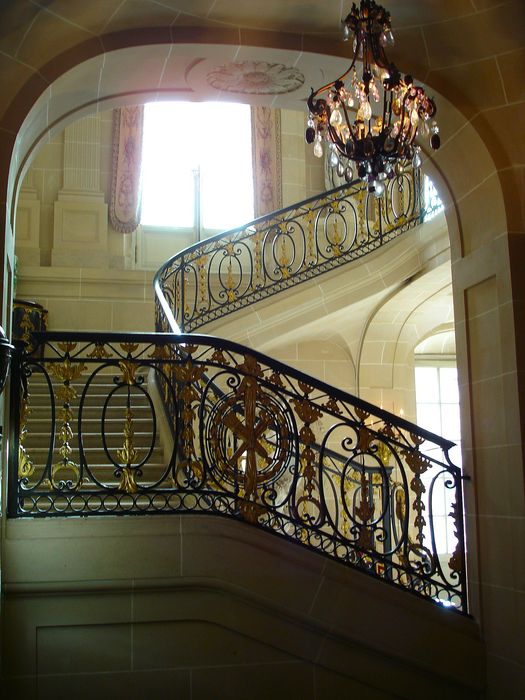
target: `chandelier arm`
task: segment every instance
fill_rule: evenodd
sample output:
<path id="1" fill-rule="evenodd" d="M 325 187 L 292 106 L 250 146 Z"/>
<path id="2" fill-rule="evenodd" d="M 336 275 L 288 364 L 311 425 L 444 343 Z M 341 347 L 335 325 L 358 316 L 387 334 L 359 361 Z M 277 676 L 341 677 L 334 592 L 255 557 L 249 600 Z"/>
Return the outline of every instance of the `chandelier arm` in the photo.
<path id="1" fill-rule="evenodd" d="M 371 73 L 371 62 L 370 58 L 375 61 L 375 56 L 373 39 L 371 18 L 370 15 L 367 19 L 367 24 L 366 39 L 365 43 L 366 47 L 366 60 L 365 57 L 365 51 L 363 51 L 363 68 Z"/>
<path id="2" fill-rule="evenodd" d="M 349 117 L 347 107 L 343 100 L 342 105 L 344 114 L 347 126 L 349 130 L 351 136 L 354 143 L 354 147 L 357 146 L 357 142 Z M 348 158 L 348 154 L 345 151 L 344 155 Z"/>
<path id="3" fill-rule="evenodd" d="M 412 124 L 411 126 L 410 143 L 411 143 L 415 140 L 417 133 L 417 125 Z"/>
<path id="4" fill-rule="evenodd" d="M 352 62 L 348 69 L 340 76 L 334 80 L 327 84 L 319 88 L 314 92 L 313 89 L 310 97 L 308 103 L 309 105 L 310 98 L 314 97 L 319 94 L 329 90 L 333 87 L 339 82 L 344 82 L 344 80 L 355 66 L 355 64 L 359 48 L 359 43 L 358 43 Z"/>
<path id="5" fill-rule="evenodd" d="M 405 140 L 404 133 L 405 135 L 404 127 L 406 115 L 406 108 L 405 99 L 403 99 L 402 104 L 402 109 L 400 115 L 400 125 L 398 137 L 397 139 L 399 144 L 403 145 L 406 139 Z"/>
<path id="6" fill-rule="evenodd" d="M 374 62 L 377 66 L 388 71 L 391 64 L 395 69 L 395 64 L 389 61 L 385 50 L 379 42 L 378 35 L 376 34 L 372 34 L 370 29 L 371 52 Z"/>
<path id="7" fill-rule="evenodd" d="M 383 108 L 382 125 L 383 129 L 385 128 L 386 124 L 387 108 L 388 104 L 388 114 L 389 112 L 388 127 L 390 124 L 390 118 L 392 107 L 392 94 L 390 91 L 384 90 Z"/>
<path id="8" fill-rule="evenodd" d="M 414 141 L 416 137 L 418 128 L 418 123 L 413 124 L 411 120 L 410 138 L 410 142 Z M 414 96 L 411 100 L 412 103 L 410 113 L 412 115 L 414 108 L 415 110 L 415 105 L 414 107 L 416 100 Z M 419 119 L 419 112 L 417 112 L 418 116 Z"/>
<path id="9" fill-rule="evenodd" d="M 409 115 L 410 113 L 409 120 L 408 137 L 408 141 L 410 144 L 415 137 L 414 125 L 412 122 L 412 118 L 413 104 L 415 100 L 416 99 L 409 96 L 408 98 L 411 102 L 409 110 Z"/>
<path id="10" fill-rule="evenodd" d="M 341 148 L 341 140 L 334 127 L 330 124 L 328 124 L 328 129 L 331 139 L 332 143 L 336 146 L 337 150 L 343 155 L 346 155 L 342 149 Z"/>

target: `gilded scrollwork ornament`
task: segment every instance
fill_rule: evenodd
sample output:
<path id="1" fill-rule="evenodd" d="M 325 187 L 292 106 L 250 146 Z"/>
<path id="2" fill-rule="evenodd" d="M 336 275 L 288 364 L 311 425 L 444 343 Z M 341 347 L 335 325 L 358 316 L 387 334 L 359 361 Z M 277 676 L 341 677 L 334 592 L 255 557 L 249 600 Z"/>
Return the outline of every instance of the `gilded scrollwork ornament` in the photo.
<path id="1" fill-rule="evenodd" d="M 86 356 L 91 359 L 103 360 L 112 357 L 112 354 L 109 352 L 107 350 L 104 343 L 95 343 L 92 351 Z"/>
<path id="2" fill-rule="evenodd" d="M 73 448 L 71 444 L 74 436 L 71 426 L 74 416 L 72 408 L 72 404 L 78 397 L 76 389 L 73 383 L 78 380 L 86 369 L 86 364 L 70 360 L 70 353 L 77 347 L 75 342 L 58 343 L 59 348 L 66 354 L 61 363 L 51 363 L 50 374 L 63 384 L 54 389 L 57 402 L 63 404 L 58 414 L 59 427 L 57 431 L 57 438 L 59 442 L 57 451 L 61 458 L 51 466 L 51 483 L 54 488 L 71 487 L 80 480 L 80 467 L 72 458 Z M 57 475 L 63 471 L 65 478 L 58 480 Z"/>
<path id="3" fill-rule="evenodd" d="M 170 357 L 170 353 L 168 345 L 158 343 L 160 344 L 155 344 L 153 351 L 149 354 L 149 358 L 155 360 L 168 360 Z"/>
<path id="4" fill-rule="evenodd" d="M 204 365 L 196 365 L 189 359 L 182 364 L 175 366 L 174 372 L 179 388 L 178 394 L 180 403 L 180 431 L 179 458 L 177 462 L 177 473 L 175 477 L 175 483 L 179 483 L 177 479 L 182 475 L 187 485 L 194 479 L 201 480 L 203 473 L 202 461 L 197 456 L 195 445 L 196 436 L 194 426 L 197 419 L 197 403 L 200 398 L 200 392 L 197 387 L 202 380 L 206 369 Z M 196 346 L 187 348 L 189 355 L 196 351 Z"/>
<path id="5" fill-rule="evenodd" d="M 30 342 L 31 334 L 36 330 L 33 322 L 31 318 L 31 310 L 29 307 L 25 307 L 23 311 L 23 315 L 20 324 L 20 328 L 22 332 L 21 336 L 21 340 L 29 344 Z"/>
<path id="6" fill-rule="evenodd" d="M 133 411 L 127 406 L 125 413 L 124 436 L 124 443 L 122 448 L 117 451 L 117 457 L 123 466 L 116 471 L 120 473 L 120 478 L 119 489 L 129 494 L 137 493 L 138 489 L 136 481 L 136 472 L 132 466 L 139 461 L 139 453 L 134 445 Z"/>
<path id="7" fill-rule="evenodd" d="M 460 519 L 462 516 L 459 509 L 457 500 L 453 502 L 449 516 L 452 518 L 454 526 L 454 532 L 456 539 L 456 545 L 448 563 L 451 570 L 455 575 L 459 575 L 462 573 L 463 567 L 460 532 Z"/>
<path id="8" fill-rule="evenodd" d="M 122 379 L 123 383 L 129 386 L 135 385 L 137 381 L 137 372 L 140 366 L 135 362 L 131 360 L 123 360 L 119 362 L 119 367 L 121 371 L 122 375 Z"/>
<path id="9" fill-rule="evenodd" d="M 303 494 L 297 501 L 297 507 L 299 511 L 299 516 L 307 522 L 315 519 L 315 515 L 309 513 L 308 508 L 316 511 L 319 517 L 321 506 L 318 491 L 319 486 L 317 476 L 317 459 L 316 454 L 312 448 L 316 441 L 315 435 L 311 427 L 323 416 L 322 412 L 305 396 L 302 400 L 293 401 L 294 408 L 296 413 L 303 424 L 299 432 L 299 438 L 302 448 L 300 456 L 301 474 L 303 485 Z M 305 385 L 303 391 L 310 393 L 311 386 Z"/>
<path id="10" fill-rule="evenodd" d="M 424 514 L 426 507 L 423 496 L 426 492 L 426 488 L 421 477 L 431 466 L 429 460 L 417 449 L 423 440 L 412 434 L 411 437 L 415 443 L 415 449 L 407 450 L 402 450 L 407 464 L 414 475 L 410 483 L 410 487 L 415 496 L 412 506 L 415 514 L 413 523 L 416 531 L 415 538 L 419 545 L 423 545 L 424 537 L 424 529 L 426 525 L 426 521 Z"/>
<path id="11" fill-rule="evenodd" d="M 27 423 L 31 410 L 29 406 L 29 397 L 27 394 L 21 398 L 20 411 L 19 449 L 18 468 L 18 477 L 21 479 L 28 479 L 34 473 L 35 469 L 33 462 L 23 444 L 27 435 Z"/>

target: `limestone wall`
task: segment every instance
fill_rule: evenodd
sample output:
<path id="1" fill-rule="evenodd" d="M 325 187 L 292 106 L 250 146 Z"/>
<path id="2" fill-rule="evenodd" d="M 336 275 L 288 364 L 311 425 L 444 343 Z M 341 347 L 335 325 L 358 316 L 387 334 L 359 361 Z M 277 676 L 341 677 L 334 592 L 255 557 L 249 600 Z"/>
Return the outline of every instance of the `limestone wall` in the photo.
<path id="1" fill-rule="evenodd" d="M 108 205 L 110 200 L 112 149 L 112 110 L 89 116 L 69 126 L 40 149 L 25 178 L 18 202 L 16 221 L 17 287 L 15 296 L 40 303 L 49 310 L 49 328 L 53 330 L 148 331 L 154 328 L 154 309 L 152 280 L 159 263 L 193 242 L 185 238 L 177 240 L 168 232 L 157 235 L 141 231 L 126 235 L 114 230 L 108 220 Z M 323 191 L 323 165 L 309 153 L 304 140 L 304 113 L 282 110 L 282 162 L 283 204 L 287 205 Z"/>

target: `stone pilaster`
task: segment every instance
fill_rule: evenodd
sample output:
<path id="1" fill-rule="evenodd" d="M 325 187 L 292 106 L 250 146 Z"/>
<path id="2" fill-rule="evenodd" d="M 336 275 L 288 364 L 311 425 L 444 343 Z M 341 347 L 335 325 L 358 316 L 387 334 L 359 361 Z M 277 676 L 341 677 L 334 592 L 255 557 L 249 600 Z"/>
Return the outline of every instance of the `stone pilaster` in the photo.
<path id="1" fill-rule="evenodd" d="M 38 198 L 38 194 L 33 182 L 33 172 L 29 170 L 20 191 L 16 215 L 17 254 L 20 262 L 26 265 L 35 266 L 40 265 L 40 216 L 41 204 Z"/>
<path id="2" fill-rule="evenodd" d="M 64 136 L 64 174 L 63 187 L 60 191 L 54 209 L 54 233 L 52 259 L 52 266 L 81 267 L 108 267 L 108 239 L 107 206 L 100 188 L 100 116 L 95 114 L 73 124 L 66 128 Z"/>

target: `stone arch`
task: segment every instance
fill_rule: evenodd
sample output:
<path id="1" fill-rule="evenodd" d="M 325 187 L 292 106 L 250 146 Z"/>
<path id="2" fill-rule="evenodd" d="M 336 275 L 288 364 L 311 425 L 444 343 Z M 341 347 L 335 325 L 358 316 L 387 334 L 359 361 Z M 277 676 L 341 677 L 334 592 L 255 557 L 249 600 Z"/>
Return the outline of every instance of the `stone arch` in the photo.
<path id="1" fill-rule="evenodd" d="M 466 470 L 474 479 L 467 486 L 468 531 L 479 546 L 469 549 L 471 579 L 479 582 L 471 587 L 472 610 L 481 620 L 493 659 L 502 655 L 512 660 L 515 652 L 500 652 L 498 629 L 517 628 L 511 614 L 497 624 L 493 622 L 502 607 L 512 610 L 518 598 L 512 598 L 513 587 L 522 589 L 523 581 L 505 576 L 510 557 L 508 546 L 515 533 L 513 519 L 516 514 L 523 516 L 523 458 L 521 442 L 520 363 L 521 347 L 517 329 L 525 295 L 520 267 L 525 253 L 523 245 L 523 147 L 510 151 L 524 111 L 519 100 L 504 113 L 494 113 L 495 124 L 489 124 L 483 110 L 473 112 L 465 106 L 462 113 L 439 99 L 442 134 L 450 134 L 434 159 L 434 178 L 447 205 L 446 215 L 451 243 L 459 370 L 462 386 L 462 422 L 465 430 Z M 0 121 L 2 152 L 0 179 L 0 199 L 5 217 L 4 265 L 12 266 L 14 245 L 11 213 L 20 176 L 26 163 L 23 141 L 35 127 L 34 142 L 39 143 L 36 107 L 39 97 L 43 111 L 50 85 L 69 69 L 118 49 L 171 43 L 175 37 L 169 28 L 106 35 L 81 42 L 55 57 L 26 80 Z M 237 43 L 236 31 L 205 30 L 208 45 L 224 46 Z M 251 33 L 252 46 L 280 48 L 290 37 L 256 31 L 258 43 Z M 461 104 L 462 95 L 442 77 L 429 73 L 426 81 Z M 10 277 L 4 274 L 3 310 L 6 314 Z M 203 40 L 194 29 L 186 33 L 186 41 Z M 499 461 L 497 482 L 493 475 L 493 460 Z M 54 125 L 46 122 L 43 135 Z M 495 134 L 496 127 L 510 132 Z M 99 95 L 89 108 L 98 104 Z M 307 45 L 315 50 L 315 41 Z M 121 96 L 113 96 L 116 105 Z"/>
<path id="2" fill-rule="evenodd" d="M 176 31 L 163 27 L 152 29 L 138 29 L 133 32 L 118 32 L 83 42 L 59 54 L 28 78 L 16 95 L 0 120 L 2 133 L 4 178 L 0 181 L 0 188 L 7 185 L 6 204 L 13 200 L 28 156 L 49 134 L 73 120 L 97 110 L 101 103 L 107 108 L 152 97 L 180 96 L 180 90 L 159 86 L 152 87 L 151 77 L 155 74 L 153 53 L 157 52 L 164 63 L 176 46 L 177 52 L 194 52 L 198 46 L 201 54 L 220 59 L 233 58 L 243 39 L 230 30 L 214 28 L 197 37 L 193 28 L 181 28 Z M 471 229 L 461 216 L 453 216 L 451 208 L 454 201 L 456 207 L 471 196 L 475 187 L 483 185 L 493 176 L 498 179 L 509 163 L 505 152 L 490 140 L 491 133 L 478 115 L 469 121 L 445 96 L 449 87 L 446 78 L 429 73 L 427 83 L 438 90 L 439 115 L 444 137 L 441 150 L 433 156 L 432 170 L 446 204 L 453 258 L 474 245 L 467 233 Z M 250 48 L 260 54 L 271 55 L 273 51 L 287 52 L 296 60 L 298 55 L 309 55 L 304 64 L 305 76 L 315 71 L 311 66 L 324 62 L 346 64 L 346 59 L 334 59 L 334 46 L 319 41 L 312 52 L 289 48 L 291 42 L 281 34 L 268 31 L 250 32 Z M 113 90 L 101 88 L 98 80 L 90 86 L 90 78 L 100 75 L 101 66 L 111 64 L 122 67 L 127 64 L 129 73 L 147 69 L 147 87 L 128 89 L 126 85 Z M 491 199 L 495 214 L 502 215 L 505 222 L 505 195 L 491 182 Z M 69 75 L 76 75 L 75 88 L 71 85 L 69 94 L 63 87 Z M 502 153 L 498 170 L 495 166 L 493 152 Z M 476 154 L 476 164 L 465 161 L 467 155 Z M 304 108 L 301 99 L 296 99 L 296 108 Z M 204 58 L 193 55 L 192 61 L 198 63 Z M 328 51 L 326 55 L 316 54 L 316 50 Z M 509 182 L 508 175 L 501 175 L 502 180 Z"/>
<path id="3" fill-rule="evenodd" d="M 360 397 L 367 398 L 377 393 L 377 388 L 381 387 L 381 401 L 384 408 L 396 414 L 401 414 L 409 420 L 415 421 L 413 362 L 413 347 L 436 326 L 451 321 L 452 311 L 449 262 L 445 261 L 435 266 L 423 266 L 420 272 L 407 284 L 401 284 L 371 312 L 364 330 L 359 356 Z"/>

